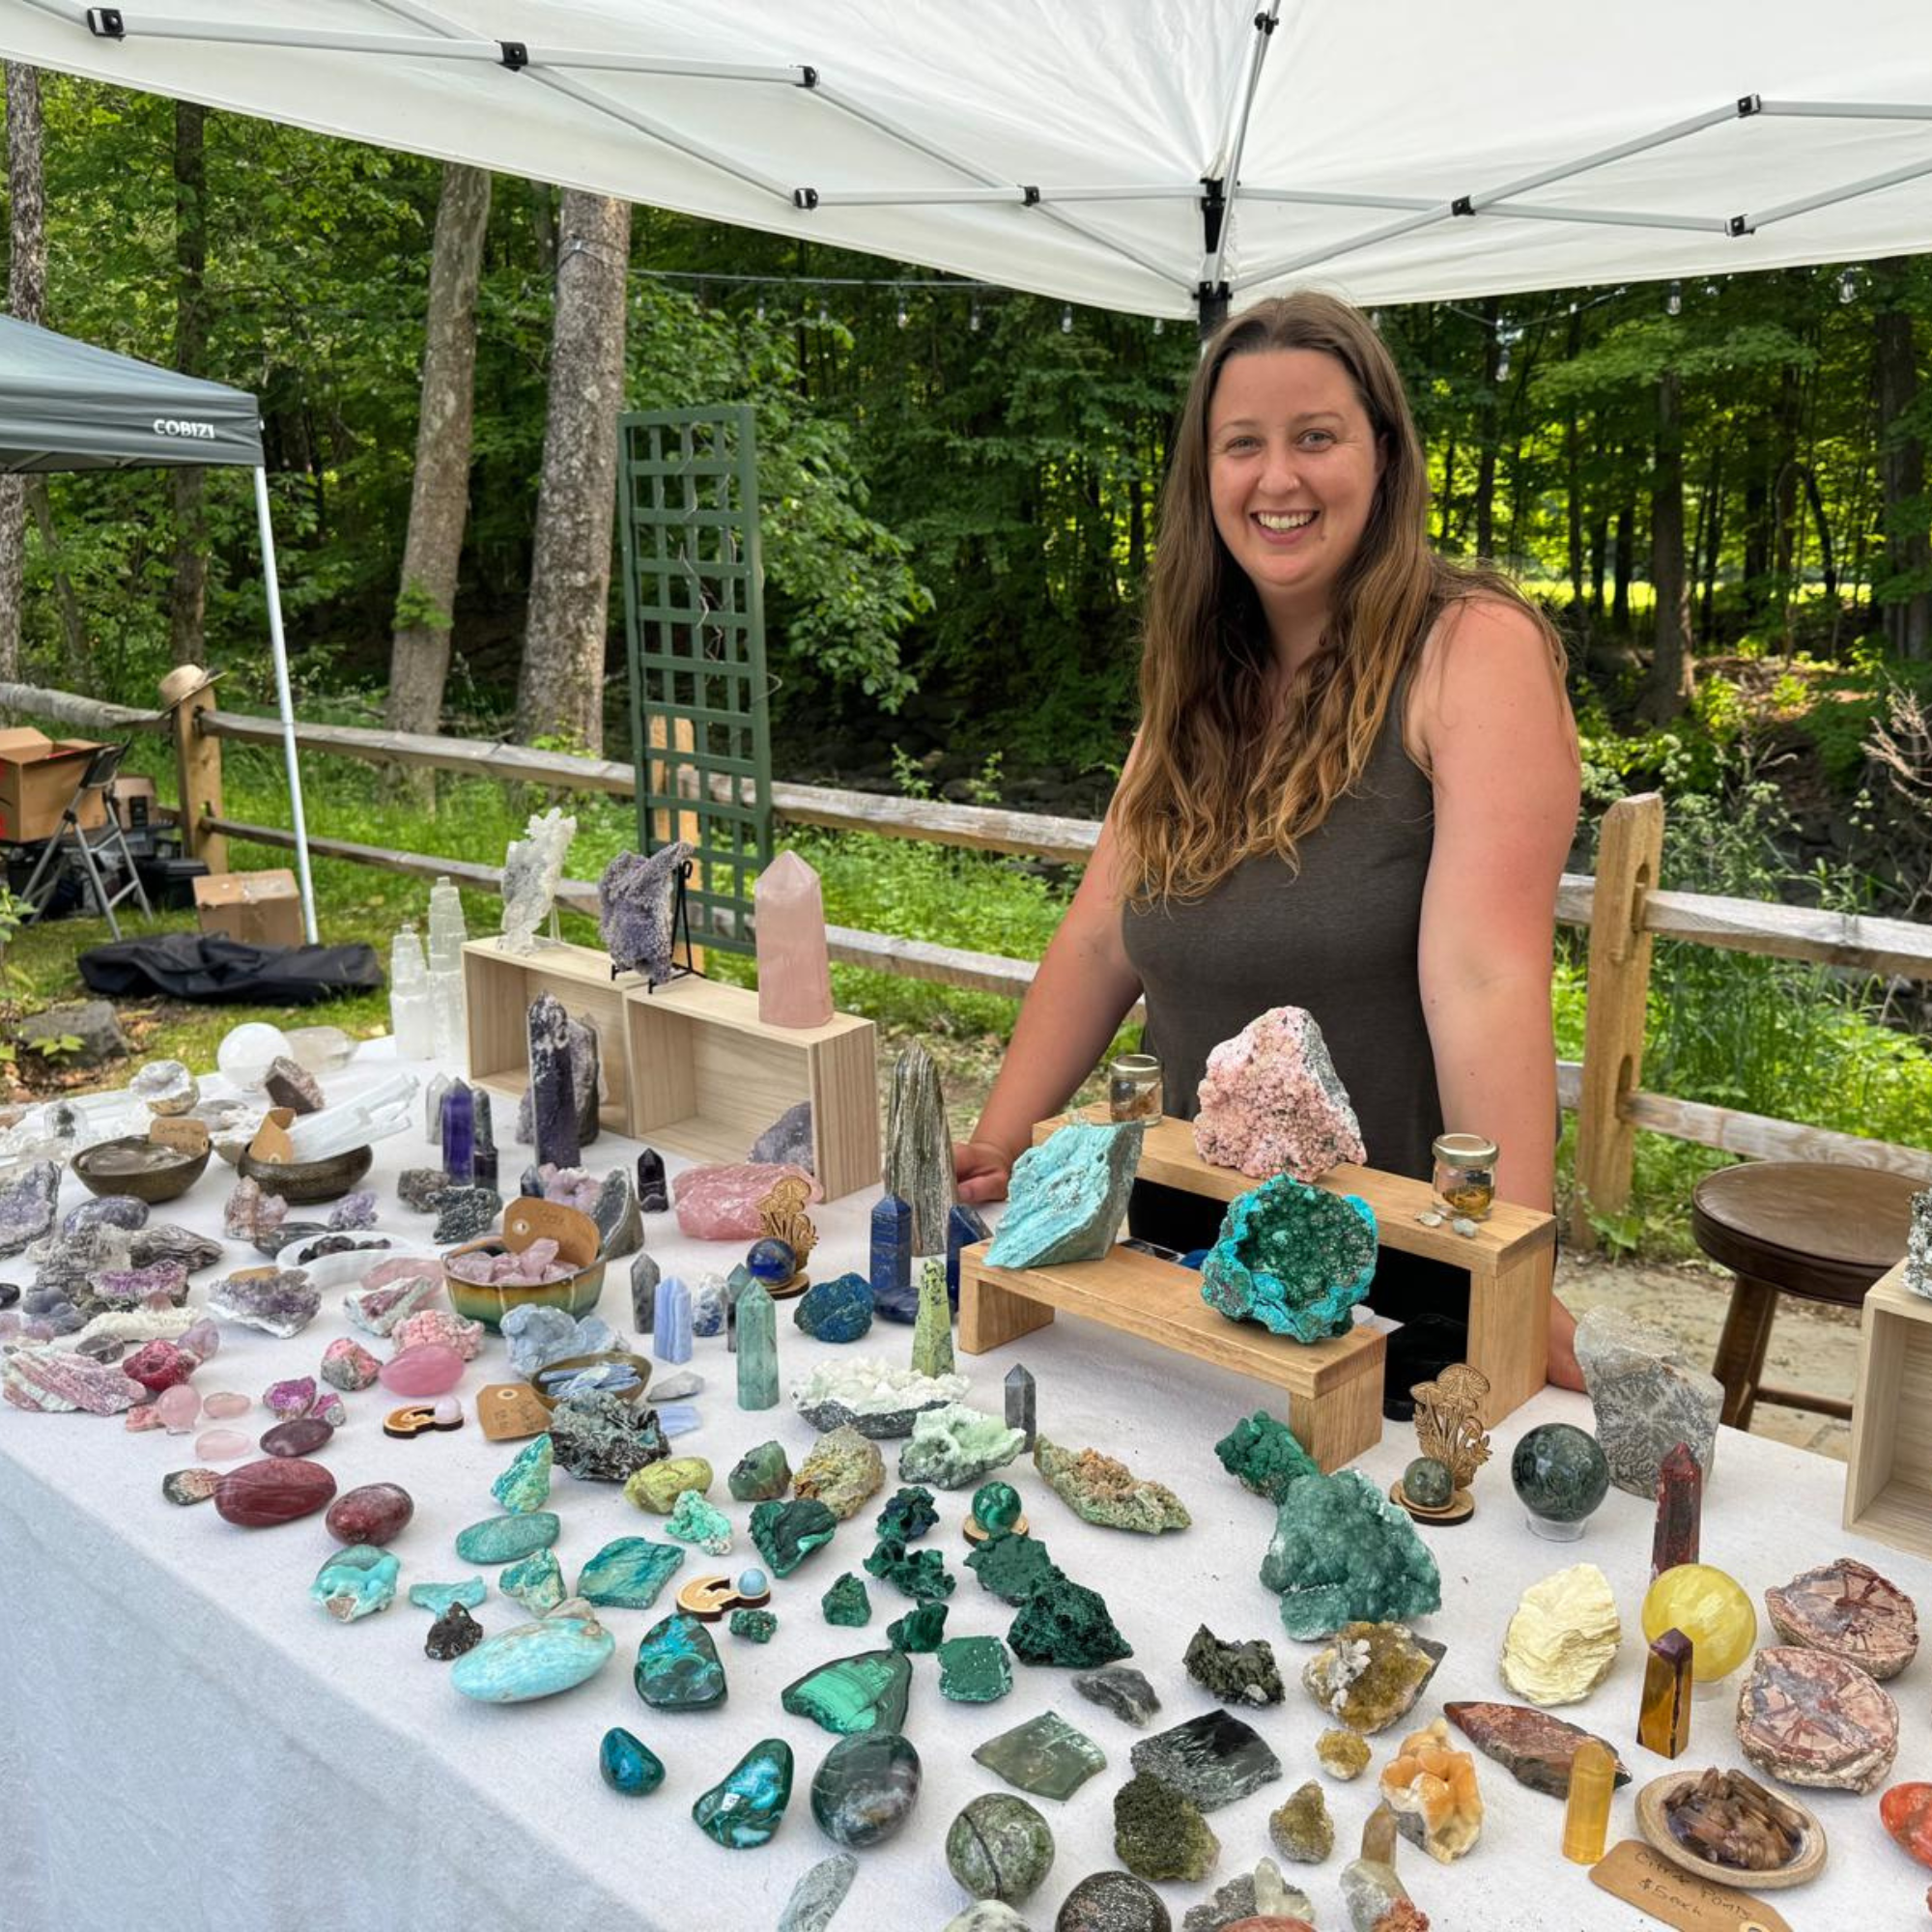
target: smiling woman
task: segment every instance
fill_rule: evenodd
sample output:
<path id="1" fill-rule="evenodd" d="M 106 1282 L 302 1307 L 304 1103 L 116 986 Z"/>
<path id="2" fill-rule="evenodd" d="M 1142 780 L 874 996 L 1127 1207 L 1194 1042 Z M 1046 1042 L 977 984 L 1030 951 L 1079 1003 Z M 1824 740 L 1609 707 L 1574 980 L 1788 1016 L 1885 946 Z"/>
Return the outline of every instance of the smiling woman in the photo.
<path id="1" fill-rule="evenodd" d="M 1551 1206 L 1557 1115 L 1549 996 L 1555 891 L 1578 810 L 1578 757 L 1554 633 L 1504 579 L 1438 560 L 1426 546 L 1427 483 L 1421 448 L 1395 366 L 1364 315 L 1332 298 L 1303 295 L 1262 303 L 1230 320 L 1208 344 L 1181 411 L 1161 513 L 1141 673 L 1143 722 L 1092 864 L 1035 981 L 979 1128 L 956 1159 L 964 1198 L 997 1199 L 1035 1122 L 1062 1107 L 1139 994 L 1147 999 L 1146 1049 L 1162 1057 L 1171 1110 L 1188 1117 L 1209 1050 L 1269 1007 L 1293 1004 L 1315 1014 L 1356 1109 L 1372 1166 L 1426 1179 L 1434 1137 L 1449 1128 L 1496 1141 L 1498 1196 L 1542 1210 Z M 1456 1272 L 1427 1276 L 1385 1254 L 1371 1299 L 1399 1316 L 1455 1315 Z M 1213 1238 L 1201 1202 L 1139 1185 L 1134 1230 L 1182 1249 Z M 1569 1321 L 1552 1321 L 1551 1374 L 1576 1384 Z"/>

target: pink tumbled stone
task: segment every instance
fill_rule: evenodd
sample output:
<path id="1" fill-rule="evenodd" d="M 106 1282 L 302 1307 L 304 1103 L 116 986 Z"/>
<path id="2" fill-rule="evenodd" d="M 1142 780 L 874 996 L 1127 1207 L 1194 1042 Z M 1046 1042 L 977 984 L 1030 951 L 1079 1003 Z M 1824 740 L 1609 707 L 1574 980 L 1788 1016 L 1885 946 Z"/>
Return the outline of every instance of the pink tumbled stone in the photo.
<path id="1" fill-rule="evenodd" d="M 217 1391 L 206 1397 L 205 1408 L 208 1415 L 214 1419 L 230 1419 L 245 1413 L 251 1406 L 250 1399 L 239 1392 Z"/>
<path id="2" fill-rule="evenodd" d="M 163 1425 L 170 1435 L 185 1434 L 199 1417 L 202 1407 L 201 1398 L 191 1386 L 185 1382 L 166 1388 L 156 1401 L 155 1407 Z"/>
<path id="3" fill-rule="evenodd" d="M 796 1179 L 807 1182 L 811 1202 L 824 1198 L 814 1179 L 791 1164 L 745 1163 L 687 1169 L 672 1179 L 673 1200 L 680 1233 L 696 1239 L 753 1239 L 764 1234 L 757 1208 L 780 1179 Z"/>
<path id="4" fill-rule="evenodd" d="M 396 1325 L 391 1338 L 400 1350 L 429 1344 L 446 1346 L 467 1362 L 474 1359 L 482 1347 L 485 1331 L 482 1322 L 465 1319 L 445 1309 L 428 1308 L 418 1311 Z"/>
<path id="5" fill-rule="evenodd" d="M 1343 1162 L 1362 1163 L 1367 1158 L 1358 1122 L 1316 1022 L 1303 1009 L 1282 1006 L 1263 1013 L 1235 1037 L 1213 1048 L 1198 1090 L 1199 1110 L 1194 1125 L 1195 1146 L 1203 1160 L 1261 1179 L 1286 1173 L 1307 1183 Z"/>
<path id="6" fill-rule="evenodd" d="M 325 1520 L 327 1531 L 345 1545 L 387 1546 L 406 1527 L 413 1513 L 413 1500 L 406 1490 L 392 1483 L 378 1483 L 359 1487 L 337 1496 L 328 1509 Z"/>
<path id="7" fill-rule="evenodd" d="M 137 1433 L 163 1428 L 165 1426 L 156 1402 L 133 1405 L 125 1412 L 124 1425 L 129 1433 Z"/>
<path id="8" fill-rule="evenodd" d="M 384 1386 L 396 1394 L 414 1399 L 438 1396 L 454 1387 L 464 1375 L 464 1359 L 452 1349 L 439 1343 L 425 1343 L 405 1349 L 383 1366 L 379 1376 Z"/>
<path id="9" fill-rule="evenodd" d="M 233 1462 L 247 1453 L 255 1446 L 246 1435 L 233 1430 L 216 1429 L 203 1432 L 195 1443 L 195 1454 L 202 1463 Z"/>
<path id="10" fill-rule="evenodd" d="M 779 856 L 759 876 L 754 887 L 759 1023 L 792 1029 L 807 1029 L 827 1025 L 833 1016 L 826 931 L 819 876 L 810 866 L 789 851 Z"/>

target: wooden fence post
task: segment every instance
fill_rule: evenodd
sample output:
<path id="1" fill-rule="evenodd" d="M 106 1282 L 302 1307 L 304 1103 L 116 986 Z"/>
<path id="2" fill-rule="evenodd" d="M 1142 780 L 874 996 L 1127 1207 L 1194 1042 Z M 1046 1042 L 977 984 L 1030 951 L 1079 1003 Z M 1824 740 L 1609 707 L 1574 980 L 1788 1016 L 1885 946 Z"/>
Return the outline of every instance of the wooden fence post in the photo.
<path id="1" fill-rule="evenodd" d="M 215 695 L 212 686 L 204 686 L 181 701 L 174 709 L 173 720 L 185 857 L 202 859 L 212 874 L 229 870 L 227 836 L 207 829 L 206 820 L 223 815 L 220 740 L 199 730 L 201 714 L 214 708 Z"/>
<path id="2" fill-rule="evenodd" d="M 1586 993 L 1585 1037 L 1578 1106 L 1571 1235 L 1577 1249 L 1587 1251 L 1597 1245 L 1589 1212 L 1616 1213 L 1627 1205 L 1631 1192 L 1635 1129 L 1623 1114 L 1625 1098 L 1637 1088 L 1641 1070 L 1653 940 L 1644 926 L 1646 898 L 1658 882 L 1664 819 L 1662 797 L 1654 793 L 1627 797 L 1613 804 L 1605 814 L 1595 877 Z"/>

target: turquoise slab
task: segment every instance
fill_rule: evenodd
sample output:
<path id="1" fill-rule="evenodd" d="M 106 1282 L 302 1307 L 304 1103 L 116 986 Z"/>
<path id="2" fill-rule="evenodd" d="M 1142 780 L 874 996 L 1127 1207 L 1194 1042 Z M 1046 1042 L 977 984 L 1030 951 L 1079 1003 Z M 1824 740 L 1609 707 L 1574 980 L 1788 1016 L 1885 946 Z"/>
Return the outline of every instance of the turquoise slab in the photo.
<path id="1" fill-rule="evenodd" d="M 700 1796 L 693 1805 L 693 1818 L 703 1832 L 725 1849 L 746 1849 L 765 1845 L 777 1832 L 788 1804 L 793 1778 L 793 1755 L 789 1745 L 779 1739 L 766 1739 L 753 1746 L 723 1780 Z"/>
<path id="2" fill-rule="evenodd" d="M 324 1563 L 310 1587 L 310 1597 L 338 1621 L 353 1621 L 387 1608 L 394 1600 L 400 1566 L 399 1559 L 373 1546 L 357 1545 L 340 1549 Z"/>
<path id="3" fill-rule="evenodd" d="M 725 1673 L 710 1633 L 696 1617 L 676 1612 L 651 1627 L 639 1643 L 633 1683 L 639 1697 L 652 1708 L 668 1711 L 708 1709 L 724 1701 L 727 1690 Z"/>
<path id="4" fill-rule="evenodd" d="M 483 1565 L 510 1564 L 554 1543 L 560 1533 L 560 1519 L 553 1512 L 535 1511 L 485 1519 L 465 1528 L 456 1538 L 456 1552 L 464 1561 Z"/>
<path id="5" fill-rule="evenodd" d="M 562 1692 L 587 1680 L 603 1667 L 615 1650 L 611 1634 L 592 1618 L 553 1617 L 513 1628 L 485 1641 L 454 1662 L 450 1680 L 461 1693 L 477 1700 L 503 1703 L 528 1701 Z"/>
<path id="6" fill-rule="evenodd" d="M 1144 1139 L 1143 1122 L 1105 1125 L 1074 1122 L 1022 1153 L 1011 1171 L 1009 1206 L 986 1255 L 988 1265 L 1015 1268 L 1105 1258 L 1123 1219 Z"/>
<path id="7" fill-rule="evenodd" d="M 484 1602 L 488 1594 L 488 1585 L 481 1577 L 473 1577 L 461 1581 L 448 1583 L 428 1582 L 412 1585 L 408 1593 L 410 1603 L 440 1617 L 455 1603 L 473 1609 Z"/>
<path id="8" fill-rule="evenodd" d="M 500 1572 L 497 1585 L 504 1595 L 521 1604 L 534 1615 L 544 1616 L 563 1603 L 566 1594 L 560 1565 L 554 1550 L 546 1548 Z"/>
<path id="9" fill-rule="evenodd" d="M 599 1772 L 609 1787 L 624 1795 L 644 1797 L 661 1786 L 666 1776 L 666 1767 L 661 1759 L 630 1732 L 620 1727 L 613 1727 L 605 1734 L 600 1746 Z"/>
<path id="10" fill-rule="evenodd" d="M 631 1608 L 648 1608 L 655 1601 L 667 1580 L 682 1566 L 687 1551 L 680 1547 L 640 1537 L 624 1537 L 606 1545 L 582 1567 L 576 1593 L 593 1605 Z"/>
<path id="11" fill-rule="evenodd" d="M 552 1437 L 547 1432 L 528 1442 L 492 1484 L 492 1493 L 504 1510 L 518 1514 L 527 1514 L 541 1509 L 551 1493 L 554 1455 Z"/>

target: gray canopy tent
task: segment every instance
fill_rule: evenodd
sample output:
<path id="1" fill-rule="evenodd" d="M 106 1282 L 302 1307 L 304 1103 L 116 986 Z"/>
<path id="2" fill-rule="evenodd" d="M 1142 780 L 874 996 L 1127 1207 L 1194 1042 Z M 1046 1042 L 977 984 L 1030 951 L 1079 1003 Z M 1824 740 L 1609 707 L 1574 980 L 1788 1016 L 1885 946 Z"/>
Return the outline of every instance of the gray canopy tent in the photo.
<path id="1" fill-rule="evenodd" d="M 13 474 L 147 467 L 240 467 L 253 470 L 255 499 L 305 931 L 311 945 L 318 937 L 270 505 L 256 400 L 245 392 L 167 370 L 0 315 L 0 472 Z"/>

